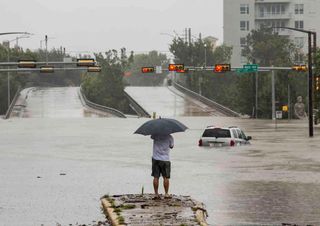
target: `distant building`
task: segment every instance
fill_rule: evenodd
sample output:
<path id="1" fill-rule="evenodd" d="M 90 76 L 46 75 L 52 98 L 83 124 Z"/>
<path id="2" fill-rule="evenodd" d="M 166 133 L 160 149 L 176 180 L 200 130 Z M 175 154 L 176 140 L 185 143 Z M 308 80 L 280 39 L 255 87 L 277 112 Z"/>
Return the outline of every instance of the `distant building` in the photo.
<path id="1" fill-rule="evenodd" d="M 203 40 L 207 42 L 209 42 L 212 47 L 212 51 L 214 51 L 217 46 L 217 43 L 218 39 L 212 36 L 208 36 L 203 39 Z"/>
<path id="2" fill-rule="evenodd" d="M 224 42 L 226 45 L 233 46 L 233 53 L 231 61 L 231 65 L 238 66 L 248 63 L 245 57 L 241 56 L 241 51 L 244 46 L 246 46 L 246 37 L 250 32 L 252 30 L 257 29 L 263 24 L 272 27 L 283 27 L 283 26 L 315 31 L 320 35 L 320 0 L 224 0 Z M 296 45 L 300 47 L 304 53 L 306 53 L 307 47 L 307 35 L 299 32 L 282 29 L 278 29 L 279 34 L 290 37 Z M 300 61 L 299 57 L 296 61 Z M 318 45 L 320 43 L 318 38 Z"/>

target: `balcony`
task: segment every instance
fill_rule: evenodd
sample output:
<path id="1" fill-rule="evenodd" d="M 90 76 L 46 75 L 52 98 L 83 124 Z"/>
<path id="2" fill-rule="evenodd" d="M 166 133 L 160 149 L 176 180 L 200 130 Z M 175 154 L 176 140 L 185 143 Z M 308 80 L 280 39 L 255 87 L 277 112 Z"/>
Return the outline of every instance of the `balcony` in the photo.
<path id="1" fill-rule="evenodd" d="M 270 3 L 289 3 L 287 4 L 291 3 L 291 0 L 255 0 L 255 3 L 259 4 Z"/>
<path id="2" fill-rule="evenodd" d="M 286 20 L 284 19 L 290 20 L 292 17 L 292 13 L 256 13 L 255 19 L 258 20 L 275 20 L 279 19 Z"/>

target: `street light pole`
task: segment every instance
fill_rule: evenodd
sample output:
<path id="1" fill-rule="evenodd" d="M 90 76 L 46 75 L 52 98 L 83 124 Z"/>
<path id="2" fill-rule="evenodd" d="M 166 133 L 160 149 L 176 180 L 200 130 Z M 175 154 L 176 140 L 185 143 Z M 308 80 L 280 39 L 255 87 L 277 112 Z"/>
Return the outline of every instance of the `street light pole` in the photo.
<path id="1" fill-rule="evenodd" d="M 11 103 L 11 97 L 10 93 L 11 95 L 10 88 L 11 90 L 10 83 L 10 73 L 8 70 L 7 75 L 7 95 L 8 99 L 7 101 L 8 109 Z M 0 33 L 0 35 L 6 35 L 17 34 L 32 35 L 31 33 L 25 32 L 7 32 L 3 33 Z M 7 49 L 7 60 L 9 63 L 10 59 L 10 45 Z M 16 39 L 9 41 L 9 46 L 10 44 L 10 42 L 16 40 L 17 44 L 18 43 L 18 39 L 23 38 L 27 38 L 28 36 L 27 37 L 23 36 L 21 38 L 17 37 Z M 8 68 L 9 70 L 9 65 Z"/>

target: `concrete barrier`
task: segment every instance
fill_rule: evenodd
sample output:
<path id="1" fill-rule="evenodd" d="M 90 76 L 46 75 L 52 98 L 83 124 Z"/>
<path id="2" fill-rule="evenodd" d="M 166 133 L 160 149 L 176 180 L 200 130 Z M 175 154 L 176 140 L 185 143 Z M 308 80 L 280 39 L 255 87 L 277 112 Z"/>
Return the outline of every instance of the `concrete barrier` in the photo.
<path id="1" fill-rule="evenodd" d="M 81 85 L 79 91 L 79 96 L 82 102 L 86 105 L 94 109 L 110 113 L 111 114 L 121 118 L 126 118 L 125 114 L 118 110 L 113 108 L 108 107 L 94 103 L 88 100 L 82 90 L 82 89 Z"/>
<path id="2" fill-rule="evenodd" d="M 4 119 L 6 119 L 10 118 L 11 113 L 15 105 L 17 100 L 20 95 L 21 89 L 22 91 L 21 87 L 19 87 L 16 93 L 15 94 L 15 95 L 8 109 L 7 110 L 6 115 L 5 113 Z"/>
<path id="3" fill-rule="evenodd" d="M 151 118 L 151 115 L 141 106 L 126 92 L 124 92 L 126 96 L 130 103 L 130 107 L 136 112 L 139 117 L 144 117 Z"/>
<path id="4" fill-rule="evenodd" d="M 173 86 L 180 91 L 189 96 L 206 104 L 207 105 L 216 109 L 227 116 L 234 117 L 241 117 L 241 114 L 234 111 L 216 102 L 194 92 L 195 91 L 190 90 L 179 84 L 175 82 L 173 82 Z"/>

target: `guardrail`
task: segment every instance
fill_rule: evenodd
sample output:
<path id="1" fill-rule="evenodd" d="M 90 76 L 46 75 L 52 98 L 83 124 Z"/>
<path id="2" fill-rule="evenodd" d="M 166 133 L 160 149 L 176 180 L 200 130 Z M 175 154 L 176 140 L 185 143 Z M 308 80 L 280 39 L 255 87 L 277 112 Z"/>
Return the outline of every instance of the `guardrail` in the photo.
<path id="1" fill-rule="evenodd" d="M 239 117 L 242 115 L 216 102 L 194 92 L 195 91 L 190 90 L 179 84 L 173 81 L 173 86 L 180 91 L 206 104 L 216 109 L 222 113 L 228 116 L 235 117 Z"/>
<path id="2" fill-rule="evenodd" d="M 8 119 L 9 118 L 14 107 L 18 98 L 20 95 L 20 93 L 22 89 L 23 88 L 19 87 L 16 93 L 15 94 L 15 95 L 8 109 L 7 110 L 6 115 L 5 113 L 4 119 Z"/>
<path id="3" fill-rule="evenodd" d="M 80 94 L 80 99 L 84 101 L 85 105 L 86 105 L 94 109 L 102 111 L 107 112 L 121 118 L 126 118 L 125 114 L 118 110 L 113 108 L 108 107 L 94 103 L 88 100 L 82 90 L 82 88 L 80 85 L 79 96 Z"/>
<path id="4" fill-rule="evenodd" d="M 141 106 L 126 92 L 124 91 L 125 96 L 127 97 L 130 103 L 130 105 L 135 112 L 136 112 L 139 117 L 144 117 L 151 118 L 151 115 Z"/>

